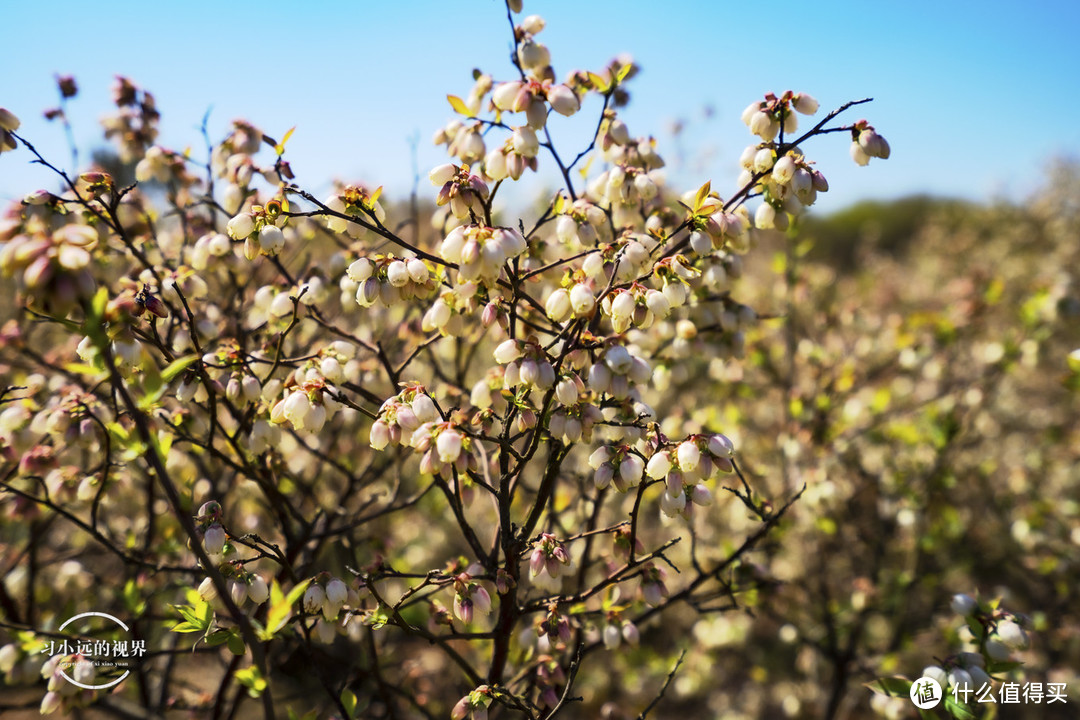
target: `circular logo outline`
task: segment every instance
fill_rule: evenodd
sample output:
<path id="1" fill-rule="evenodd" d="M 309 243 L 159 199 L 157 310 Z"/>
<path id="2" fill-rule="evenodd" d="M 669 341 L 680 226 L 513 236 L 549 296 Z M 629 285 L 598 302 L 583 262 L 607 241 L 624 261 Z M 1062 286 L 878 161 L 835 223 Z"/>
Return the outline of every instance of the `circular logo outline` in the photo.
<path id="1" fill-rule="evenodd" d="M 941 686 L 936 679 L 928 676 L 922 676 L 912 684 L 909 693 L 909 698 L 916 707 L 922 710 L 936 708 L 942 701 L 943 695 L 943 691 Z M 926 700 L 922 700 L 919 694 L 920 686 L 924 685 L 929 682 L 933 686 L 935 693 L 933 698 Z"/>
<path id="2" fill-rule="evenodd" d="M 95 690 L 101 690 L 110 688 L 120 683 L 129 675 L 131 671 L 127 670 L 120 676 L 107 684 L 99 685 L 84 684 L 74 679 L 68 675 L 64 668 L 58 667 L 59 672 L 66 680 L 74 685 L 84 689 Z M 113 621 L 127 632 L 131 631 L 127 625 L 117 618 L 109 614 L 95 611 L 88 611 L 72 617 L 59 626 L 58 632 L 62 631 L 70 624 L 76 620 L 86 617 L 93 616 L 103 617 Z"/>

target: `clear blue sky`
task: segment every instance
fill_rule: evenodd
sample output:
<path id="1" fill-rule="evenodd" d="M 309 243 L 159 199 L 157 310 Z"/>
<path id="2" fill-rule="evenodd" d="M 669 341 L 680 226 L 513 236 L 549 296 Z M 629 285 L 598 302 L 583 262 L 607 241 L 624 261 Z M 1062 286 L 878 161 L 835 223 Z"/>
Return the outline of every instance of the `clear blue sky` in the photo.
<path id="1" fill-rule="evenodd" d="M 805 148 L 834 188 L 819 200 L 818 211 L 835 210 L 854 200 L 928 192 L 979 199 L 1003 196 L 1021 200 L 1036 187 L 1050 158 L 1080 151 L 1079 42 L 1080 2 L 924 1 L 899 3 L 799 2 L 675 2 L 663 10 L 659 3 L 622 0 L 525 1 L 525 14 L 540 13 L 549 24 L 540 37 L 549 46 L 558 77 L 575 68 L 598 69 L 617 53 L 630 52 L 642 67 L 625 117 L 633 135 L 655 135 L 670 165 L 682 154 L 672 182 L 689 187 L 711 178 L 723 196 L 733 189 L 737 157 L 751 137 L 738 118 L 743 107 L 766 91 L 801 90 L 816 95 L 825 111 L 849 99 L 871 96 L 876 100 L 847 119 L 866 117 L 891 141 L 892 159 L 859 169 L 848 159 L 845 136 L 833 135 Z M 97 120 L 110 109 L 110 84 L 117 73 L 154 92 L 163 115 L 161 145 L 202 152 L 198 124 L 209 107 L 213 137 L 220 140 L 233 118 L 246 117 L 274 137 L 297 125 L 287 153 L 301 184 L 322 193 L 332 177 L 383 184 L 392 195 L 406 193 L 412 178 L 409 137 L 417 134 L 424 193 L 427 170 L 446 156 L 431 144 L 432 133 L 452 116 L 444 95 L 468 93 L 473 66 L 510 80 L 508 23 L 498 0 L 380 3 L 352 2 L 56 2 L 5 4 L 0 34 L 5 68 L 0 74 L 0 103 L 24 120 L 21 132 L 57 163 L 69 158 L 60 127 L 42 120 L 40 111 L 57 103 L 53 73 L 75 74 L 81 88 L 69 111 L 82 148 L 103 143 Z M 22 150 L 0 157 L 0 201 L 54 183 Z M 590 132 L 571 121 L 554 123 L 555 140 L 574 153 Z M 676 146 L 668 131 L 674 119 L 686 120 L 687 132 Z"/>

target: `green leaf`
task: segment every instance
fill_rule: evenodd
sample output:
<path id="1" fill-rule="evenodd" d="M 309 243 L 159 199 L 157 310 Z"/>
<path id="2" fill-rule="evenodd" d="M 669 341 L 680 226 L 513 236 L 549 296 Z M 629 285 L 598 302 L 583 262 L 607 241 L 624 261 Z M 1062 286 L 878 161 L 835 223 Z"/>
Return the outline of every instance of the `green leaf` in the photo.
<path id="1" fill-rule="evenodd" d="M 168 384 L 178 376 L 198 359 L 198 355 L 192 354 L 174 360 L 161 371 L 161 378 L 164 383 Z"/>
<path id="2" fill-rule="evenodd" d="M 69 363 L 64 366 L 64 370 L 70 373 L 94 377 L 101 375 L 104 371 L 101 369 L 88 364 L 80 363 Z"/>
<path id="3" fill-rule="evenodd" d="M 895 676 L 893 677 L 883 677 L 865 685 L 869 689 L 877 694 L 884 695 L 891 697 L 909 697 L 912 681 L 902 676 Z"/>
<path id="4" fill-rule="evenodd" d="M 596 90 L 602 94 L 605 94 L 610 91 L 610 87 L 606 81 L 599 75 L 590 71 L 588 74 L 589 81 Z"/>
<path id="5" fill-rule="evenodd" d="M 283 593 L 279 583 L 275 580 L 271 581 L 270 594 L 270 600 L 265 629 L 259 632 L 259 637 L 264 640 L 269 640 L 286 625 L 292 614 L 292 607 L 300 598 L 310 582 L 310 578 L 295 586 L 286 597 Z"/>
<path id="6" fill-rule="evenodd" d="M 92 318 L 99 324 L 104 316 L 108 301 L 108 291 L 106 287 L 102 286 L 97 291 L 92 299 L 91 308 Z"/>
<path id="7" fill-rule="evenodd" d="M 380 628 L 386 625 L 389 621 L 389 615 L 386 606 L 380 604 L 378 608 L 370 613 L 365 619 L 365 623 L 369 625 L 374 629 Z"/>
<path id="8" fill-rule="evenodd" d="M 694 203 L 693 210 L 696 213 L 701 207 L 704 201 L 709 195 L 711 191 L 711 181 L 708 181 L 700 187 L 696 195 Z"/>
<path id="9" fill-rule="evenodd" d="M 259 697 L 267 686 L 266 680 L 262 678 L 256 666 L 251 666 L 237 671 L 234 676 L 242 685 L 248 688 L 248 694 L 252 697 Z"/>
<path id="10" fill-rule="evenodd" d="M 347 716 L 350 720 L 356 716 L 357 698 L 355 694 L 346 687 L 342 692 L 340 697 L 343 708 L 344 707 Z"/>
<path id="11" fill-rule="evenodd" d="M 207 632 L 212 625 L 214 613 L 209 603 L 200 600 L 197 604 L 185 606 L 171 605 L 178 612 L 185 622 L 172 629 L 177 632 Z M 178 629 L 188 626 L 194 629 Z"/>
<path id="12" fill-rule="evenodd" d="M 286 602 L 291 606 L 297 602 L 303 595 L 311 581 L 310 578 L 295 586 L 286 597 Z"/>
<path id="13" fill-rule="evenodd" d="M 617 74 L 616 82 L 620 84 L 634 68 L 633 64 L 627 64 L 622 66 Z"/>
<path id="14" fill-rule="evenodd" d="M 947 694 L 944 705 L 945 709 L 950 715 L 958 720 L 977 720 L 977 716 L 967 705 L 957 702 L 955 698 Z"/>
<path id="15" fill-rule="evenodd" d="M 474 115 L 461 98 L 455 95 L 449 94 L 448 93 L 447 98 L 451 106 L 454 110 L 456 112 L 470 118 L 474 117 Z"/>
<path id="16" fill-rule="evenodd" d="M 125 584 L 123 592 L 124 601 L 127 608 L 130 612 L 137 616 L 142 615 L 146 607 L 146 602 L 140 595 L 138 586 L 134 579 L 129 579 Z"/>
<path id="17" fill-rule="evenodd" d="M 275 149 L 276 153 L 280 156 L 284 153 L 286 143 L 297 128 L 294 126 L 288 130 L 280 142 L 275 144 Z"/>
<path id="18" fill-rule="evenodd" d="M 231 634 L 229 630 L 220 629 L 206 635 L 203 639 L 206 644 L 210 647 L 214 647 L 219 646 L 229 641 Z"/>
<path id="19" fill-rule="evenodd" d="M 173 632 L 184 633 L 202 632 L 202 629 L 188 622 L 181 622 L 169 629 Z"/>
<path id="20" fill-rule="evenodd" d="M 228 634 L 227 642 L 228 648 L 235 656 L 243 656 L 246 652 L 246 646 L 241 636 L 234 631 Z"/>
<path id="21" fill-rule="evenodd" d="M 1014 661 L 992 661 L 987 664 L 986 672 L 991 675 L 995 675 L 1007 673 L 1019 667 L 1023 666 L 1024 662 Z"/>

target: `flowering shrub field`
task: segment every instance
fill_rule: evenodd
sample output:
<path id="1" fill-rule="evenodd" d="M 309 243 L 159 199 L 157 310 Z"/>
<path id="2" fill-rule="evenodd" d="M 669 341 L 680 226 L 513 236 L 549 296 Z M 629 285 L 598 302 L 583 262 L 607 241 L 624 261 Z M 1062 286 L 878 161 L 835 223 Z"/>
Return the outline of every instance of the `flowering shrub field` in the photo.
<path id="1" fill-rule="evenodd" d="M 954 692 L 1028 679 L 1075 686 L 1077 612 L 1069 604 L 1078 571 L 1077 376 L 1066 359 L 1079 342 L 1077 176 L 1066 167 L 1027 208 L 974 209 L 929 218 L 901 255 L 866 246 L 851 273 L 811 255 L 827 228 L 805 224 L 805 211 L 830 189 L 809 153 L 846 151 L 859 166 L 890 157 L 889 143 L 865 120 L 850 117 L 860 98 L 825 113 L 807 92 L 768 93 L 748 104 L 740 177 L 684 189 L 667 185 L 661 146 L 622 120 L 637 68 L 628 58 L 558 77 L 543 39 L 545 20 L 508 1 L 512 60 L 448 99 L 453 119 L 434 135 L 449 157 L 411 201 L 390 202 L 377 184 L 340 184 L 327 197 L 311 194 L 289 165 L 288 144 L 242 119 L 200 154 L 156 145 L 160 118 L 150 91 L 119 77 L 104 128 L 117 153 L 116 167 L 62 168 L 19 133 L 19 118 L 0 108 L 0 163 L 37 162 L 55 170 L 56 188 L 31 191 L 0 219 L 0 269 L 8 303 L 0 332 L 0 665 L 8 710 L 131 717 L 452 718 L 848 716 L 915 713 L 907 694 L 922 674 L 955 697 L 935 712 L 976 718 L 987 708 Z M 515 214 L 495 207 L 500 188 L 531 183 L 540 165 L 556 168 L 562 185 Z M 547 127 L 580 112 L 596 125 L 587 147 L 557 147 Z M 62 77 L 61 98 L 77 97 L 75 78 Z"/>

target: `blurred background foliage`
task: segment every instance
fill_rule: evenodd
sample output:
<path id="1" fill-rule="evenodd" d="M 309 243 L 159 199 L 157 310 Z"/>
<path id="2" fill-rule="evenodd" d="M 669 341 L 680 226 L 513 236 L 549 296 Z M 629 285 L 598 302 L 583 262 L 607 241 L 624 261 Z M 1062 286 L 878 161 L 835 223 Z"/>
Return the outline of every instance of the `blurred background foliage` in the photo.
<path id="1" fill-rule="evenodd" d="M 1062 160 L 1048 171 L 1045 186 L 1025 202 L 982 205 L 924 196 L 861 203 L 833 214 L 807 217 L 788 237 L 761 237 L 738 291 L 766 319 L 748 340 L 744 362 L 703 357 L 676 397 L 702 393 L 701 376 L 719 380 L 690 412 L 706 426 L 715 418 L 740 431 L 736 445 L 763 496 L 778 498 L 807 486 L 765 548 L 730 574 L 734 611 L 685 616 L 674 631 L 668 624 L 643 631 L 643 647 L 671 643 L 670 657 L 654 661 L 653 674 L 666 674 L 680 648 L 689 650 L 658 717 L 804 718 L 915 717 L 909 700 L 875 699 L 863 685 L 881 675 L 920 676 L 922 668 L 970 646 L 949 604 L 952 593 L 971 592 L 1033 617 L 1037 630 L 1016 681 L 1068 683 L 1070 705 L 1006 705 L 997 716 L 1009 718 L 1074 718 L 1080 680 L 1080 614 L 1075 601 L 1080 575 L 1080 401 L 1065 356 L 1080 345 L 1080 165 Z M 615 656 L 611 681 L 653 692 L 656 682 L 633 674 L 634 661 Z M 707 539 L 709 522 L 732 522 L 715 514 L 696 518 L 696 532 Z M 992 718 L 997 708 L 974 705 Z"/>

